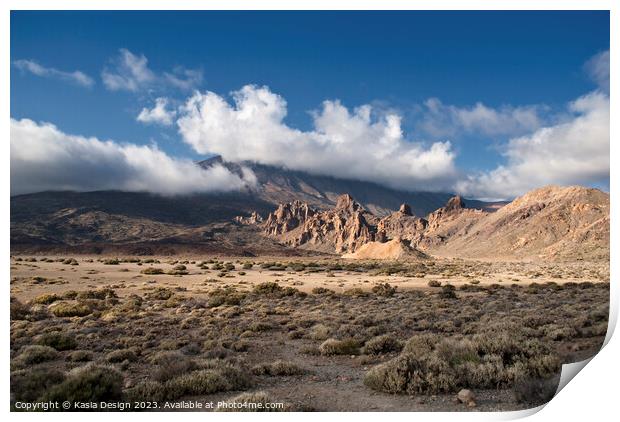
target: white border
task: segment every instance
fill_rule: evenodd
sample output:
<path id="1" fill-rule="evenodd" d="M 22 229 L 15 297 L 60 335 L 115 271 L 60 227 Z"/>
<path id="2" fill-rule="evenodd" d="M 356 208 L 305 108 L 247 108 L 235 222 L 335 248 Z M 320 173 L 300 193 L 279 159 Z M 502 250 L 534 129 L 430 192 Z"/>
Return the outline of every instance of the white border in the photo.
<path id="1" fill-rule="evenodd" d="M 10 277 L 9 260 L 10 248 L 9 239 L 10 157 L 9 146 L 10 108 L 10 10 L 146 10 L 150 9 L 167 10 L 280 10 L 372 10 L 376 9 L 395 10 L 610 10 L 611 38 L 611 69 L 618 69 L 618 2 L 603 0 L 520 0 L 451 0 L 421 1 L 385 0 L 381 1 L 365 0 L 350 1 L 318 0 L 300 0 L 296 1 L 264 0 L 260 2 L 248 0 L 213 0 L 209 1 L 189 0 L 152 0 L 148 2 L 131 0 L 93 0 L 89 1 L 57 0 L 53 2 L 41 0 L 4 0 L 1 4 L 0 31 L 2 35 L 0 67 L 2 94 L 0 102 L 3 148 L 1 172 L 3 205 L 0 210 L 4 224 L 0 225 L 3 241 L 1 246 L 6 265 L 0 267 L 5 288 L 2 331 L 5 342 L 9 342 L 9 283 Z M 610 130 L 611 187 L 611 312 L 607 346 L 547 406 L 532 416 L 531 420 L 610 420 L 618 411 L 618 387 L 616 383 L 619 365 L 620 347 L 617 336 L 611 337 L 618 316 L 618 282 L 613 280 L 618 272 L 618 256 L 615 239 L 619 239 L 618 224 L 620 217 L 616 201 L 618 174 L 613 165 L 619 155 L 616 137 L 618 126 L 612 118 Z M 525 416 L 533 411 L 506 413 L 391 413 L 387 415 L 375 415 L 371 413 L 337 413 L 316 415 L 312 413 L 280 414 L 218 414 L 217 418 L 238 419 L 285 420 L 292 416 L 299 420 L 311 420 L 317 417 L 367 419 L 386 416 L 392 420 L 477 420 L 507 420 Z M 172 416 L 166 413 L 148 414 L 127 413 L 105 414 L 30 414 L 11 413 L 9 418 L 23 420 L 46 419 L 57 420 L 81 420 L 86 417 L 96 420 L 107 420 L 110 416 L 126 420 L 146 418 L 166 421 Z M 9 348 L 6 343 L 2 351 L 4 367 L 0 395 L 5 412 L 9 413 Z M 614 99 L 619 93 L 613 77 L 611 87 L 611 116 L 620 116 Z M 211 414 L 185 413 L 175 416 L 194 420 L 217 417 Z"/>

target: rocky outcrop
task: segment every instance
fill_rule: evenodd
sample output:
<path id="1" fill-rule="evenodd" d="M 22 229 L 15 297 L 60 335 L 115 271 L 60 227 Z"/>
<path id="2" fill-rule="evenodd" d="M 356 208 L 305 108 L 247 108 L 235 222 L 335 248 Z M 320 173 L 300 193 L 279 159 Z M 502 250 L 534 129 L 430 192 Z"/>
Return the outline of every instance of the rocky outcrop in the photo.
<path id="1" fill-rule="evenodd" d="M 237 216 L 232 220 L 235 222 L 242 225 L 256 225 L 261 224 L 263 221 L 262 215 L 261 217 L 256 211 L 252 211 L 249 216 Z"/>
<path id="2" fill-rule="evenodd" d="M 377 233 L 376 240 L 384 242 L 390 239 L 399 238 L 407 240 L 411 242 L 415 245 L 419 243 L 428 224 L 427 220 L 413 216 L 411 212 L 411 207 L 407 204 L 402 204 L 397 212 L 383 218 L 379 222 L 377 226 Z"/>
<path id="3" fill-rule="evenodd" d="M 464 212 L 474 211 L 466 209 L 465 203 L 461 197 L 457 195 L 449 199 L 445 206 L 436 210 L 428 215 L 428 226 L 430 230 L 437 228 L 447 221 L 456 219 Z"/>
<path id="4" fill-rule="evenodd" d="M 545 187 L 529 193 L 494 212 L 468 208 L 460 196 L 451 197 L 445 205 L 422 219 L 411 214 L 411 207 L 406 204 L 401 205 L 399 210 L 380 219 L 365 209 L 349 195 L 341 195 L 332 210 L 318 211 L 299 201 L 280 205 L 276 211 L 271 213 L 263 225 L 264 233 L 287 245 L 332 253 L 355 253 L 364 245 L 371 243 L 368 254 L 390 255 L 401 247 L 394 243 L 383 247 L 379 244 L 397 240 L 413 250 L 436 256 L 482 258 L 609 259 L 609 195 L 598 190 L 579 187 Z"/>
<path id="5" fill-rule="evenodd" d="M 264 233 L 277 239 L 284 244 L 295 247 L 303 247 L 328 252 L 351 253 L 370 242 L 388 242 L 395 239 L 405 242 L 416 250 L 435 243 L 433 229 L 429 231 L 430 221 L 437 227 L 447 220 L 456 218 L 463 213 L 482 213 L 482 211 L 468 210 L 460 197 L 451 198 L 446 205 L 428 216 L 429 220 L 412 215 L 411 208 L 408 204 L 402 204 L 397 211 L 381 219 L 366 210 L 347 193 L 337 197 L 336 205 L 333 209 L 324 211 L 315 210 L 305 203 L 297 201 L 285 204 L 280 204 L 276 210 L 268 216 L 263 226 Z"/>
<path id="6" fill-rule="evenodd" d="M 282 242 L 292 246 L 307 246 L 320 250 L 340 252 L 353 251 L 363 244 L 374 240 L 378 218 L 367 211 L 348 194 L 344 194 L 337 199 L 335 208 L 331 210 L 319 211 L 310 208 L 308 204 L 297 201 L 286 204 L 281 204 L 276 211 L 270 214 L 263 226 L 265 234 L 272 236 L 278 236 Z"/>
<path id="7" fill-rule="evenodd" d="M 286 233 L 298 227 L 306 222 L 311 217 L 317 212 L 307 204 L 299 201 L 293 201 L 292 203 L 280 204 L 276 210 L 268 215 L 264 225 L 265 233 L 269 235 L 278 235 Z"/>

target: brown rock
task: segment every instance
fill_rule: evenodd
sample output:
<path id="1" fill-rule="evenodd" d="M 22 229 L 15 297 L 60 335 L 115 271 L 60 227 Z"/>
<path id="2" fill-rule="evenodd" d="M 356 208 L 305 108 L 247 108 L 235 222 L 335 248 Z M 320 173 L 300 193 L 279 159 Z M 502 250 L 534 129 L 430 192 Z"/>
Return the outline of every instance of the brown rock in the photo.
<path id="1" fill-rule="evenodd" d="M 458 392 L 457 396 L 457 400 L 462 403 L 466 404 L 469 407 L 475 407 L 476 405 L 476 398 L 474 394 L 471 390 L 466 389 L 462 389 Z"/>
<path id="2" fill-rule="evenodd" d="M 401 204 L 401 205 L 398 212 L 407 216 L 412 216 L 412 213 L 410 205 L 406 204 Z"/>

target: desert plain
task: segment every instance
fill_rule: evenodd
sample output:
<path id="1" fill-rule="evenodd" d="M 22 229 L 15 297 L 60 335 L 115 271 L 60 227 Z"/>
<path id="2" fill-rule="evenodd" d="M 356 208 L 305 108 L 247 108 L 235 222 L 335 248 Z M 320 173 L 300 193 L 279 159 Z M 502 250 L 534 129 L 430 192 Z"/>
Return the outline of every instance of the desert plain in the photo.
<path id="1" fill-rule="evenodd" d="M 562 364 L 589 358 L 600 349 L 607 330 L 609 295 L 609 262 L 538 262 L 447 259 L 404 261 L 345 259 L 333 256 L 279 257 L 188 256 L 20 255 L 11 256 L 11 402 L 92 399 L 132 403 L 133 410 L 164 410 L 162 405 L 183 407 L 188 400 L 245 403 L 279 403 L 283 411 L 499 411 L 532 408 L 550 399 L 556 389 Z M 139 409 L 137 403 L 150 403 Z"/>

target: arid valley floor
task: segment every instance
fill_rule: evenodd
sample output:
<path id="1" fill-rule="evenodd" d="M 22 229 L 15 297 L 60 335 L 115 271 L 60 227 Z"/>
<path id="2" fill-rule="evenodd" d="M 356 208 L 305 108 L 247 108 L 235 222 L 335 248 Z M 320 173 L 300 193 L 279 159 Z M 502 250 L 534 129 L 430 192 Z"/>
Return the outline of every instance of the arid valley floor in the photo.
<path id="1" fill-rule="evenodd" d="M 11 257 L 11 401 L 80 400 L 95 397 L 103 400 L 175 402 L 191 399 L 218 401 L 264 401 L 284 403 L 288 411 L 412 411 L 513 410 L 533 407 L 547 400 L 555 391 L 561 364 L 584 359 L 598 352 L 607 330 L 609 294 L 609 262 L 534 263 L 440 259 L 416 262 L 347 260 L 329 257 L 239 257 L 171 256 L 164 257 L 15 255 Z M 474 392 L 476 400 L 461 404 L 455 396 L 464 387 Z"/>

